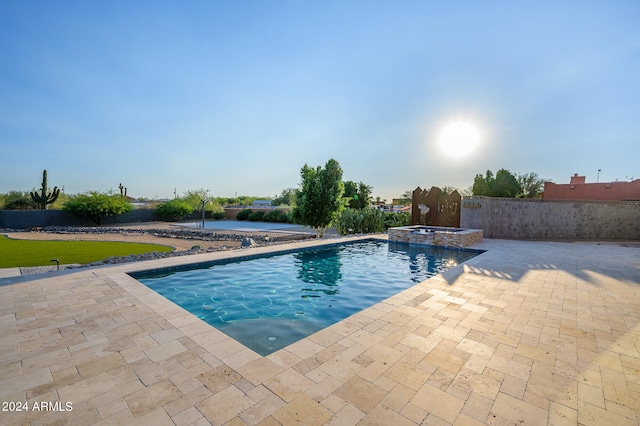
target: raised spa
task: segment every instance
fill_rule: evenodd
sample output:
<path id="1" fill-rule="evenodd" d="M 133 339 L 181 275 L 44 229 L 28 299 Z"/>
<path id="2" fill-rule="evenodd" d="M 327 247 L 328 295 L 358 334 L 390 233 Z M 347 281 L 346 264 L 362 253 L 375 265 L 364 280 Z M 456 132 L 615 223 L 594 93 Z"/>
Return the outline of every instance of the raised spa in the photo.
<path id="1" fill-rule="evenodd" d="M 481 242 L 483 237 L 483 231 L 480 229 L 472 229 L 416 225 L 411 226 L 397 227 L 388 229 L 388 236 L 390 241 L 401 242 L 411 244 L 419 244 L 446 247 L 459 248 L 466 247 Z"/>

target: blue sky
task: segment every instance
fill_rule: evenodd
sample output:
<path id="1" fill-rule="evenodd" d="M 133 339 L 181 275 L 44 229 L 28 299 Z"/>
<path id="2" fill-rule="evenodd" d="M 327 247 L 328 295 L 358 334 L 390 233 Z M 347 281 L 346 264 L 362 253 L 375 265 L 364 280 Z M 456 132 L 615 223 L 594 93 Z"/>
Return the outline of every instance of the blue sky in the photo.
<path id="1" fill-rule="evenodd" d="M 116 189 L 121 181 L 133 197 L 169 197 L 190 189 L 206 188 L 214 196 L 275 195 L 286 187 L 298 187 L 302 164 L 323 165 L 331 157 L 341 162 L 345 180 L 362 181 L 372 186 L 374 195 L 389 199 L 415 187 L 454 186 L 463 189 L 471 185 L 476 174 L 505 167 L 514 173 L 532 172 L 557 183 L 567 183 L 574 172 L 594 182 L 599 168 L 601 182 L 640 176 L 640 2 L 636 1 L 232 1 L 108 1 L 2 1 L 0 20 L 0 193 L 39 187 L 43 168 L 49 171 L 49 184 L 64 187 L 66 193 Z M 476 151 L 463 158 L 449 158 L 437 147 L 438 132 L 453 119 L 474 123 L 482 138 Z"/>

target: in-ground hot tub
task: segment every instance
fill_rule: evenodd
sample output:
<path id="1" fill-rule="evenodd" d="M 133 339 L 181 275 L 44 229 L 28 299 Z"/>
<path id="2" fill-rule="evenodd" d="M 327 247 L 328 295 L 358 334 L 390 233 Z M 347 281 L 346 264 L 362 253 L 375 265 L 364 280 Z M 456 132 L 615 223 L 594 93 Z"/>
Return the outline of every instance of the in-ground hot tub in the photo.
<path id="1" fill-rule="evenodd" d="M 389 228 L 388 233 L 389 241 L 394 241 L 403 242 L 411 244 L 424 244 L 447 247 L 464 247 L 481 242 L 483 237 L 483 231 L 480 229 L 471 229 L 444 227 L 417 225 L 410 226 Z"/>

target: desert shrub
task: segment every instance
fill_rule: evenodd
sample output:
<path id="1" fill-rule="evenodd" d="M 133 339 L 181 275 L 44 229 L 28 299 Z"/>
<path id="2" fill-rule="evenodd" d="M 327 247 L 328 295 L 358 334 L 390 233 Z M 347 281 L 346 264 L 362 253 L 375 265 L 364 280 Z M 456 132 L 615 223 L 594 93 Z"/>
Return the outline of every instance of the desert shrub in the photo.
<path id="1" fill-rule="evenodd" d="M 0 201 L 0 207 L 7 210 L 21 210 L 34 209 L 38 206 L 36 204 L 27 193 L 16 191 L 12 191 L 7 194 L 3 196 L 4 202 Z"/>
<path id="2" fill-rule="evenodd" d="M 250 215 L 251 215 L 252 211 L 251 209 L 244 209 L 239 212 L 238 213 L 236 217 L 237 220 L 248 220 Z"/>
<path id="3" fill-rule="evenodd" d="M 262 220 L 268 222 L 286 223 L 290 221 L 289 215 L 287 211 L 280 209 L 270 211 L 264 215 Z"/>
<path id="4" fill-rule="evenodd" d="M 379 210 L 370 208 L 360 209 L 356 209 L 346 208 L 340 215 L 336 221 L 335 225 L 338 232 L 342 235 L 362 233 L 376 233 L 383 232 L 386 230 L 383 212 Z"/>
<path id="5" fill-rule="evenodd" d="M 388 228 L 393 227 L 406 226 L 410 225 L 411 219 L 410 214 L 406 212 L 386 212 L 384 215 L 384 219 L 385 227 Z"/>
<path id="6" fill-rule="evenodd" d="M 100 225 L 102 218 L 109 216 L 114 216 L 126 213 L 132 210 L 133 206 L 124 197 L 110 193 L 100 193 L 96 191 L 92 191 L 87 194 L 81 194 L 72 198 L 64 204 L 63 209 L 73 216 L 92 219 L 95 224 Z"/>
<path id="7" fill-rule="evenodd" d="M 175 220 L 179 220 L 186 216 L 192 214 L 194 210 L 192 206 L 184 200 L 180 199 L 174 199 L 165 202 L 159 205 L 155 208 L 155 212 L 161 219 L 171 221 Z"/>
<path id="8" fill-rule="evenodd" d="M 345 208 L 338 217 L 335 222 L 335 227 L 337 231 L 340 235 L 345 235 L 357 233 L 361 227 L 360 223 L 361 219 L 360 215 L 354 210 L 350 208 Z"/>
<path id="9" fill-rule="evenodd" d="M 262 221 L 263 218 L 265 214 L 265 212 L 261 210 L 258 210 L 253 212 L 248 216 L 248 220 L 253 221 Z"/>
<path id="10" fill-rule="evenodd" d="M 217 220 L 224 219 L 225 215 L 225 212 L 223 207 L 219 204 L 214 202 L 215 203 L 207 204 L 207 205 L 205 209 L 205 217 L 211 219 Z"/>
<path id="11" fill-rule="evenodd" d="M 380 210 L 372 208 L 366 208 L 361 210 L 363 213 L 362 228 L 361 233 L 374 233 L 385 232 L 386 230 L 384 219 L 384 213 Z"/>

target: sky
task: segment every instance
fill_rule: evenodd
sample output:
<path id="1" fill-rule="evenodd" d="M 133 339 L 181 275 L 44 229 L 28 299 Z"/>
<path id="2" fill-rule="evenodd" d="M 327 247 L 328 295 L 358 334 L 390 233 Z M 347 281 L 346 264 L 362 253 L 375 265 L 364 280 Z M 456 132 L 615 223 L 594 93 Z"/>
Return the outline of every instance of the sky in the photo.
<path id="1" fill-rule="evenodd" d="M 344 180 L 361 181 L 373 187 L 373 196 L 389 200 L 417 187 L 446 186 L 469 189 L 476 175 L 505 168 L 515 174 L 532 172 L 546 180 L 566 184 L 574 173 L 586 176 L 587 182 L 640 179 L 640 1 L 518 1 L 333 1 L 63 1 L 0 0 L 0 193 L 31 190 L 40 186 L 43 168 L 48 170 L 48 183 L 69 194 L 115 190 L 121 182 L 133 197 L 168 198 L 201 188 L 220 198 L 238 195 L 275 196 L 284 189 L 298 187 L 302 165 L 322 166 L 332 157 L 342 165 Z M 477 129 L 478 145 L 466 155 L 451 156 L 437 144 L 440 132 L 451 122 L 462 122 Z"/>

